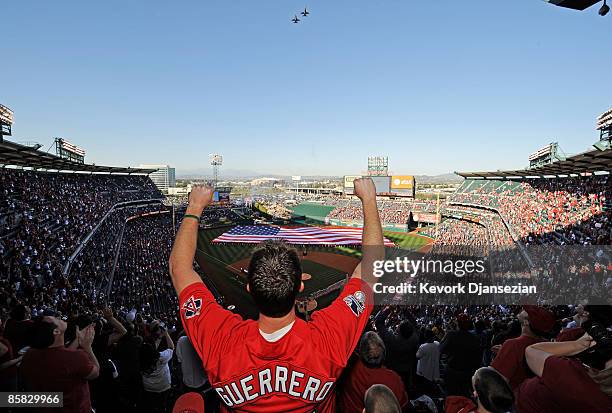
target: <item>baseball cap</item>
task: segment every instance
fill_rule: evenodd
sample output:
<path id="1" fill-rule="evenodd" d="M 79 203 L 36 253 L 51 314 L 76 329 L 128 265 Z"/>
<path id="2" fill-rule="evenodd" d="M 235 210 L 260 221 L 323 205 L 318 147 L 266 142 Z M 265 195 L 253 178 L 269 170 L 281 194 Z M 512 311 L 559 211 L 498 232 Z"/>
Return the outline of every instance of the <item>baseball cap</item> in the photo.
<path id="1" fill-rule="evenodd" d="M 194 392 L 190 392 L 182 395 L 177 399 L 175 403 L 173 408 L 172 413 L 205 413 L 204 401 L 201 394 Z"/>
<path id="2" fill-rule="evenodd" d="M 532 305 L 526 305 L 522 308 L 527 312 L 530 325 L 534 329 L 544 333 L 549 332 L 554 328 L 556 320 L 554 314 L 550 311 L 543 307 Z"/>

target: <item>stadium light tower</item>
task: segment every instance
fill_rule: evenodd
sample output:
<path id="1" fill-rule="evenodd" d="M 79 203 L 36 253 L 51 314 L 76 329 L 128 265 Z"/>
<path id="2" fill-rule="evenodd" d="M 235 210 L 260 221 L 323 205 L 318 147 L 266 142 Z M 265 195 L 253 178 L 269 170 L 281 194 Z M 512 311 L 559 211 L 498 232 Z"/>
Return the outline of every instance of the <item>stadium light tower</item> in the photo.
<path id="1" fill-rule="evenodd" d="M 592 145 L 597 149 L 601 151 L 612 148 L 612 108 L 611 108 L 597 117 L 596 129 L 600 132 L 600 141 Z"/>
<path id="2" fill-rule="evenodd" d="M 222 155 L 218 154 L 209 154 L 210 163 L 212 167 L 213 171 L 213 184 L 216 186 L 218 180 L 218 176 L 219 168 L 222 164 L 223 163 L 223 159 Z"/>

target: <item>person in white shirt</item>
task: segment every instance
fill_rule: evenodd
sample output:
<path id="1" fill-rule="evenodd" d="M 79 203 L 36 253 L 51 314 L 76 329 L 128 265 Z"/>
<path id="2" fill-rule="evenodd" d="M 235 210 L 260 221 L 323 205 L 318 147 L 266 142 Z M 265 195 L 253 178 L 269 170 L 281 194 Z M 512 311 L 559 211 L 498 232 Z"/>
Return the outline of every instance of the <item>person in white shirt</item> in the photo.
<path id="1" fill-rule="evenodd" d="M 427 329 L 425 332 L 425 343 L 421 344 L 416 354 L 417 361 L 417 383 L 421 391 L 428 394 L 437 393 L 437 387 L 435 383 L 440 377 L 440 357 L 439 342 L 435 340 L 435 335 L 431 329 Z"/>
<path id="2" fill-rule="evenodd" d="M 171 376 L 168 364 L 172 357 L 174 350 L 174 344 L 168 333 L 164 327 L 162 336 L 166 343 L 166 350 L 159 352 L 153 344 L 147 343 L 143 344 L 140 350 L 140 366 L 144 393 L 141 403 L 143 411 L 152 412 L 165 412 L 168 410 L 166 405 L 169 391 L 171 387 Z"/>
<path id="3" fill-rule="evenodd" d="M 177 359 L 181 366 L 182 378 L 183 384 L 191 391 L 199 389 L 206 384 L 208 380 L 203 368 L 203 364 L 196 352 L 192 344 L 187 336 L 182 336 L 177 340 L 176 351 Z"/>

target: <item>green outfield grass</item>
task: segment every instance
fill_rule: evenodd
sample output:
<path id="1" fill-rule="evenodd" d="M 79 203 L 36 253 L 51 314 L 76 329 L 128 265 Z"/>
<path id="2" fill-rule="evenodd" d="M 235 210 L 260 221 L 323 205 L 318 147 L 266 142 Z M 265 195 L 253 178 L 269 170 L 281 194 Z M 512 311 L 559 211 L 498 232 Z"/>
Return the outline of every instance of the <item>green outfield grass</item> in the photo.
<path id="1" fill-rule="evenodd" d="M 417 235 L 410 233 L 402 233 L 396 232 L 384 231 L 384 236 L 395 243 L 399 247 L 403 249 L 412 250 L 417 250 L 432 241 L 422 236 Z"/>

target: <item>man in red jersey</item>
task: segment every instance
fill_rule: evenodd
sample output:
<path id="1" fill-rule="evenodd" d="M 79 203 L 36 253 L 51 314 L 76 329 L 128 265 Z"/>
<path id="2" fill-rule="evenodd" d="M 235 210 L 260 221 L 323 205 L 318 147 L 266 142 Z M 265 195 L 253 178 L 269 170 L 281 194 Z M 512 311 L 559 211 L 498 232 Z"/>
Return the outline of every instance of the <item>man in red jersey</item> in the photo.
<path id="1" fill-rule="evenodd" d="M 260 313 L 257 321 L 244 319 L 218 305 L 193 268 L 199 219 L 205 207 L 211 202 L 213 190 L 207 187 L 195 187 L 190 195 L 189 205 L 177 236 L 170 259 L 170 271 L 173 283 L 179 297 L 180 313 L 187 333 L 202 361 L 213 387 L 223 402 L 223 411 L 246 412 L 335 412 L 334 385 L 356 345 L 371 313 L 372 293 L 367 282 L 371 282 L 373 261 L 384 258 L 383 235 L 376 203 L 376 190 L 371 178 L 355 180 L 355 194 L 361 199 L 364 213 L 363 258 L 337 299 L 327 308 L 314 313 L 310 322 L 297 319 L 294 308 L 297 294 L 303 289 L 301 263 L 297 251 L 281 242 L 265 242 L 253 253 L 249 267 L 247 288 L 254 300 Z"/>

